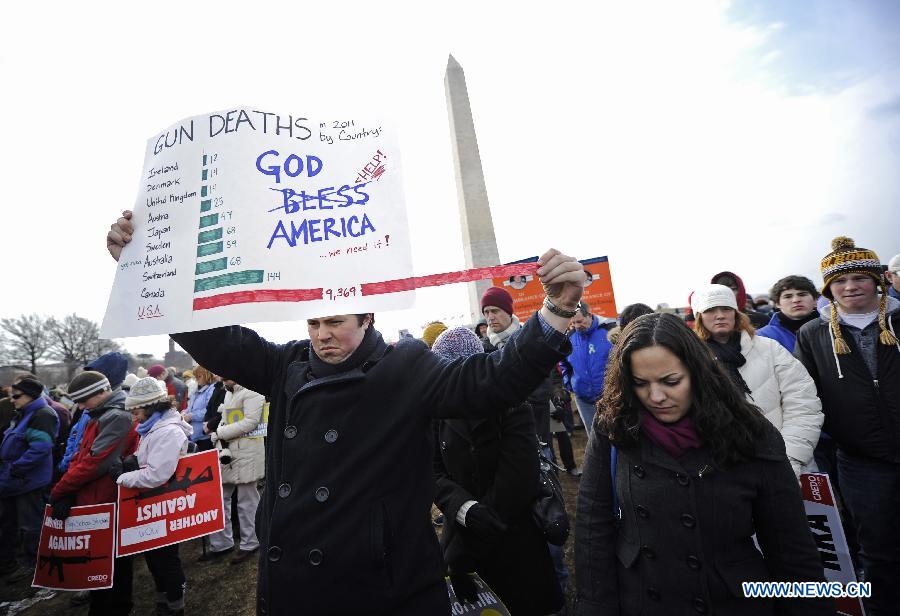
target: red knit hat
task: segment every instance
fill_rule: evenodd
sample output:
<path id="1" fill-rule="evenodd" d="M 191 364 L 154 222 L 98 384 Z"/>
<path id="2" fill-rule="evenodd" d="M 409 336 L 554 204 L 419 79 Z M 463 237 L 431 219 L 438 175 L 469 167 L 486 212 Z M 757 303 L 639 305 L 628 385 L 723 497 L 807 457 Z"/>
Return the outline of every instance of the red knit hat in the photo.
<path id="1" fill-rule="evenodd" d="M 150 366 L 147 370 L 149 376 L 157 378 L 163 375 L 167 372 L 166 368 L 160 364 L 155 364 Z"/>
<path id="2" fill-rule="evenodd" d="M 493 306 L 498 308 L 510 315 L 513 315 L 513 300 L 509 292 L 502 288 L 498 287 L 491 287 L 484 292 L 481 301 L 481 306 L 482 314 L 486 306 Z"/>

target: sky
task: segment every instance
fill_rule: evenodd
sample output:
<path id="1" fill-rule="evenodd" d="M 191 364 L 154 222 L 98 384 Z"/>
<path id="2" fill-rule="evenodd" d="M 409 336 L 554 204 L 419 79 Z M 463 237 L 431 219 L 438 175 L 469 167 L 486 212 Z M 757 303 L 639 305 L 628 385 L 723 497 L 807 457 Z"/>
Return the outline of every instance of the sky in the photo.
<path id="1" fill-rule="evenodd" d="M 0 148 L 0 206 L 5 224 L 0 257 L 7 284 L 0 298 L 0 318 L 34 312 L 58 317 L 72 312 L 100 322 L 114 278 L 114 264 L 105 249 L 105 230 L 136 197 L 146 139 L 183 118 L 240 104 L 297 114 L 310 109 L 387 114 L 401 129 L 405 191 L 415 271 L 421 275 L 464 269 L 443 77 L 451 52 L 465 70 L 501 262 L 538 255 L 552 246 L 578 258 L 609 256 L 618 309 L 632 302 L 683 306 L 691 290 L 722 269 L 738 272 L 751 293 L 763 293 L 784 274 L 803 274 L 820 283 L 818 264 L 836 235 L 848 235 L 886 260 L 900 251 L 896 233 L 900 218 L 900 4 L 891 1 L 719 2 L 451 3 L 161 2 L 18 3 L 6 8 L 0 26 L 2 141 Z M 377 327 L 391 340 L 402 327 L 417 335 L 429 320 L 468 324 L 466 288 L 456 285 L 418 291 L 416 309 L 377 314 Z M 303 322 L 255 325 L 269 339 L 283 341 L 306 336 Z M 166 336 L 120 339 L 132 353 L 165 353 Z"/>

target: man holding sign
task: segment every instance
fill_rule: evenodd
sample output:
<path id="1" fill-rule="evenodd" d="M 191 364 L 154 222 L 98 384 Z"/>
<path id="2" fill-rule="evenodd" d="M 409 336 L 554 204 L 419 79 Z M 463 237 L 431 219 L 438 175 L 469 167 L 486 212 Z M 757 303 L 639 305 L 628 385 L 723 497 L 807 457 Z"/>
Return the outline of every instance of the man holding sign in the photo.
<path id="1" fill-rule="evenodd" d="M 374 314 L 331 315 L 307 320 L 309 339 L 280 345 L 266 341 L 251 330 L 236 326 L 173 335 L 173 339 L 203 365 L 271 399 L 265 490 L 257 527 L 261 548 L 256 611 L 262 616 L 302 611 L 306 614 L 388 614 L 395 616 L 450 613 L 440 548 L 429 520 L 433 495 L 431 419 L 463 412 L 474 418 L 520 403 L 572 349 L 564 334 L 582 294 L 585 275 L 581 263 L 552 249 L 539 258 L 537 273 L 548 295 L 543 306 L 499 352 L 449 362 L 430 353 L 425 345 L 413 340 L 388 346 L 374 327 Z M 130 212 L 125 212 L 107 234 L 108 249 L 115 260 L 134 233 Z"/>

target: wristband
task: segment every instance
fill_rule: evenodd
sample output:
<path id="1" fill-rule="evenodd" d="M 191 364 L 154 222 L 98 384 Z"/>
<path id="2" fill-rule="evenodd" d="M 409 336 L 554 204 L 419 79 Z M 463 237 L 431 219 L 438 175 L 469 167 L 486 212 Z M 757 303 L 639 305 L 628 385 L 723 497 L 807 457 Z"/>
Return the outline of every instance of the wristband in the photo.
<path id="1" fill-rule="evenodd" d="M 545 297 L 543 304 L 552 314 L 565 318 L 573 318 L 577 312 L 577 308 L 572 310 L 568 310 L 557 306 L 550 301 L 549 297 Z"/>

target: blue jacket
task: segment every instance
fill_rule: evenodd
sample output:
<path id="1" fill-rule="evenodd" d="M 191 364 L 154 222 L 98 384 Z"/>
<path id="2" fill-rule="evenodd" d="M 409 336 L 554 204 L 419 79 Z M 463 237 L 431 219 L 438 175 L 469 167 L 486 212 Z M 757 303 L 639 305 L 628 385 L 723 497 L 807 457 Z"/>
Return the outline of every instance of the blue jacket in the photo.
<path id="1" fill-rule="evenodd" d="M 19 411 L 19 419 L 7 429 L 0 444 L 0 496 L 7 497 L 25 493 L 50 485 L 53 474 L 53 462 L 52 453 L 53 445 L 59 429 L 59 419 L 55 411 L 47 405 L 42 397 L 30 403 Z"/>
<path id="2" fill-rule="evenodd" d="M 84 429 L 90 418 L 89 414 L 85 410 L 80 417 L 77 423 L 71 427 L 64 454 L 59 464 L 59 469 L 60 473 L 64 473 L 68 468 L 71 459 L 78 451 L 81 442 Z"/>
<path id="3" fill-rule="evenodd" d="M 210 434 L 204 434 L 203 429 L 203 424 L 209 400 L 215 388 L 211 385 L 207 385 L 197 390 L 193 397 L 188 401 L 188 405 L 185 411 L 191 413 L 192 417 L 190 423 L 193 429 L 190 439 L 193 443 L 210 438 Z"/>
<path id="4" fill-rule="evenodd" d="M 602 323 L 595 314 L 591 326 L 583 332 L 573 330 L 568 335 L 572 348 L 572 353 L 560 363 L 564 386 L 568 391 L 573 392 L 579 397 L 593 402 L 601 397 L 603 390 L 603 384 L 608 358 L 612 345 L 607 338 L 608 328 L 614 325 L 615 321 L 606 318 Z"/>
<path id="5" fill-rule="evenodd" d="M 794 347 L 796 343 L 796 335 L 782 325 L 779 318 L 781 313 L 777 312 L 770 318 L 769 324 L 755 331 L 757 335 L 769 338 L 778 342 L 789 351 L 793 353 Z"/>

